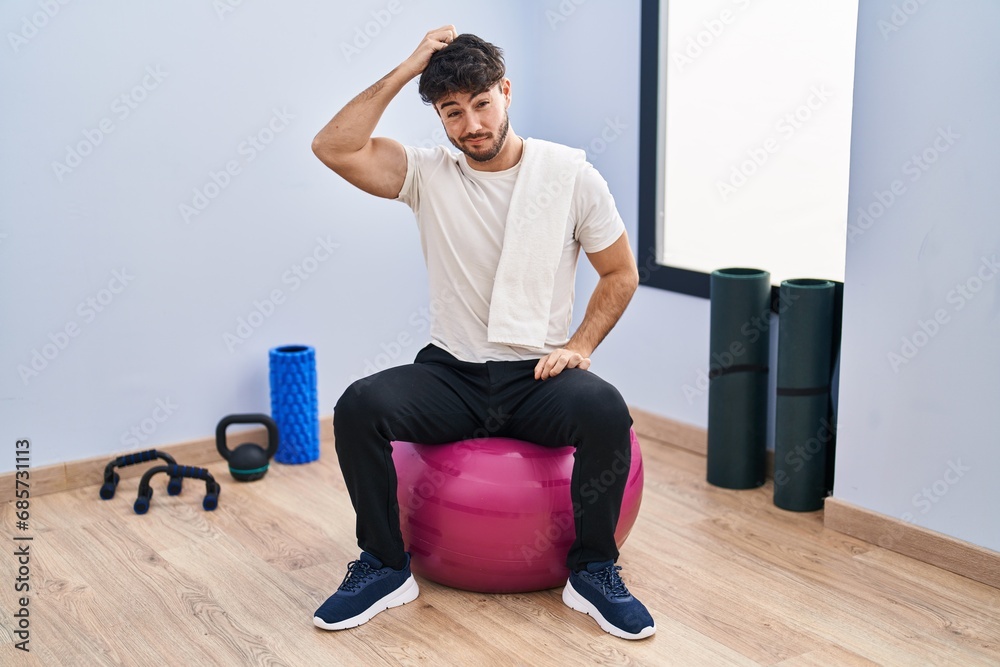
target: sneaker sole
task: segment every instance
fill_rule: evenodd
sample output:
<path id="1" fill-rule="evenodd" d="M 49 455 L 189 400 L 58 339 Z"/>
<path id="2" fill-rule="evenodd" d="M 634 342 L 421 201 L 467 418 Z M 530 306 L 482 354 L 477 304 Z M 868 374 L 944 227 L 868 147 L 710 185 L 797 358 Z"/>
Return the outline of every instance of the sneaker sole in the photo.
<path id="1" fill-rule="evenodd" d="M 655 625 L 645 627 L 638 633 L 629 633 L 607 621 L 594 605 L 575 590 L 568 580 L 562 594 L 563 603 L 570 608 L 593 617 L 601 628 L 606 632 L 620 638 L 628 640 L 639 640 L 650 636 L 656 632 Z"/>
<path id="2" fill-rule="evenodd" d="M 318 616 L 314 616 L 314 625 L 324 630 L 339 630 L 352 628 L 366 623 L 379 613 L 390 608 L 401 606 L 412 601 L 418 597 L 419 588 L 412 573 L 401 586 L 377 601 L 361 613 L 353 617 L 334 623 L 328 623 Z"/>

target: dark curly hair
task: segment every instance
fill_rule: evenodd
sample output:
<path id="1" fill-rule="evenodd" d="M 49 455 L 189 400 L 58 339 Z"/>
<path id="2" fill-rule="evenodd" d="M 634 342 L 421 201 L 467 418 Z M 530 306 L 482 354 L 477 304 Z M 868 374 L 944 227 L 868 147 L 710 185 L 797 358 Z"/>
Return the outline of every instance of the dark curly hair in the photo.
<path id="1" fill-rule="evenodd" d="M 449 45 L 433 54 L 419 80 L 419 93 L 425 104 L 435 105 L 441 98 L 454 93 L 466 93 L 474 96 L 486 91 L 501 81 L 505 75 L 505 65 L 501 49 L 472 34 L 459 34 Z"/>

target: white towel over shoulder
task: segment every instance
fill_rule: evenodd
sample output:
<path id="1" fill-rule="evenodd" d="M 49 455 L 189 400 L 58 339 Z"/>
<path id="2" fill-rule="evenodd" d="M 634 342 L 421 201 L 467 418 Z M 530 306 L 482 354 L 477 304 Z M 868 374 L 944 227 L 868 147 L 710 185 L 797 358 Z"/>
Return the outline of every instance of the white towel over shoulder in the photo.
<path id="1" fill-rule="evenodd" d="M 562 253 L 566 226 L 578 173 L 586 162 L 585 151 L 538 139 L 526 139 L 507 217 L 501 254 L 492 292 L 488 326 L 488 342 L 540 349 L 544 347 L 548 330 L 556 273 Z"/>

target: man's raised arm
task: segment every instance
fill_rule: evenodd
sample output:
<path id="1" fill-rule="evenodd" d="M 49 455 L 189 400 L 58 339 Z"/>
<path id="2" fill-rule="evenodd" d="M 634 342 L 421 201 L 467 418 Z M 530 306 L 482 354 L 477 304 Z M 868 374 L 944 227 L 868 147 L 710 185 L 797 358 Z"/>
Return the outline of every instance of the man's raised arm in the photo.
<path id="1" fill-rule="evenodd" d="M 386 198 L 398 197 L 406 172 L 406 158 L 402 145 L 391 139 L 371 136 L 379 120 L 390 102 L 409 81 L 423 72 L 432 54 L 448 45 L 458 35 L 455 27 L 450 25 L 428 32 L 412 55 L 388 74 L 348 103 L 315 137 L 312 144 L 313 151 L 320 160 L 350 183 L 370 194 Z"/>

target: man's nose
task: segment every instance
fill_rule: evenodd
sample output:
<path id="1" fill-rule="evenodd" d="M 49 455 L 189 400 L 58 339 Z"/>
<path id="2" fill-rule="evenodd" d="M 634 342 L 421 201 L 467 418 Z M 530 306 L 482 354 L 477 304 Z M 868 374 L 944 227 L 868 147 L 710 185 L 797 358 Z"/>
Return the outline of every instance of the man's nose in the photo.
<path id="1" fill-rule="evenodd" d="M 480 119 L 474 115 L 468 115 L 465 131 L 465 135 L 475 135 L 483 133 L 483 125 Z"/>

